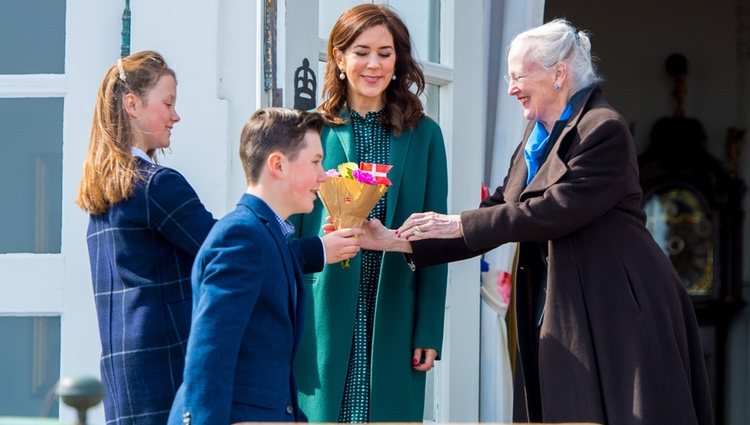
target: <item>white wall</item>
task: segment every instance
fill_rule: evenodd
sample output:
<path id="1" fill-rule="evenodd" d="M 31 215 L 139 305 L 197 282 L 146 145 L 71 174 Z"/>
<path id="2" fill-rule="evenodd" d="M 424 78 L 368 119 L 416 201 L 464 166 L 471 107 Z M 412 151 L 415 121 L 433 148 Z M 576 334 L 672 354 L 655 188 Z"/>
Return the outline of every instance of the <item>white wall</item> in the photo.
<path id="1" fill-rule="evenodd" d="M 210 211 L 218 218 L 231 208 L 245 189 L 244 178 L 237 159 L 240 129 L 259 102 L 258 90 L 257 1 L 225 0 L 210 2 L 191 2 L 188 8 L 182 1 L 170 0 L 158 1 L 132 0 L 131 52 L 148 49 L 159 51 L 176 72 L 178 81 L 178 99 L 176 107 L 182 121 L 176 125 L 172 138 L 172 148 L 159 161 L 177 169 L 186 176 Z M 88 217 L 73 202 L 81 174 L 81 166 L 86 151 L 97 89 L 105 71 L 119 57 L 121 18 L 124 2 L 105 2 L 90 0 L 67 0 L 67 25 L 64 127 L 62 260 L 64 268 L 61 375 L 97 375 L 100 351 L 85 238 Z M 103 410 L 100 404 L 89 416 L 90 423 L 104 423 Z M 61 407 L 61 419 L 72 423 L 75 419 L 72 409 Z M 42 271 L 45 260 L 37 258 L 28 266 Z M 57 257 L 51 256 L 48 260 L 58 262 Z"/>
<path id="2" fill-rule="evenodd" d="M 131 33 L 131 53 L 142 50 L 155 50 L 161 53 L 171 68 L 175 70 L 178 80 L 176 110 L 181 117 L 172 134 L 170 152 L 158 159 L 163 164 L 179 170 L 193 186 L 206 207 L 216 215 L 222 215 L 227 209 L 227 110 L 226 102 L 218 98 L 218 74 L 219 2 L 193 2 L 186 8 L 183 1 L 175 0 L 154 1 L 136 0 L 131 3 L 132 16 Z"/>
<path id="3" fill-rule="evenodd" d="M 119 28 L 122 6 L 116 7 L 109 2 L 95 2 L 83 0 L 67 0 L 66 45 L 66 94 L 64 104 L 63 155 L 63 207 L 62 250 L 64 262 L 64 277 L 61 343 L 61 376 L 80 375 L 98 375 L 100 349 L 85 237 L 89 217 L 74 204 L 77 187 L 81 177 L 81 168 L 87 147 L 97 89 L 105 71 L 119 56 L 120 34 L 110 28 Z M 76 417 L 72 409 L 61 407 L 61 418 L 72 422 Z M 100 404 L 89 417 L 103 424 L 103 410 Z M 33 268 L 45 268 L 41 263 L 29 264 Z"/>
<path id="4" fill-rule="evenodd" d="M 482 79 L 484 62 L 483 47 L 486 40 L 482 30 L 484 7 L 476 1 L 473 7 L 467 7 L 462 0 L 443 1 L 443 27 L 454 29 L 441 34 L 441 48 L 444 64 L 453 67 L 453 82 L 441 88 L 440 122 L 445 137 L 449 172 L 449 213 L 455 214 L 477 207 L 482 177 L 484 142 L 484 118 L 481 103 L 484 89 Z M 445 327 L 442 360 L 436 372 L 437 398 L 435 419 L 439 422 L 478 422 L 479 406 L 479 265 L 478 258 L 450 264 L 446 306 Z"/>

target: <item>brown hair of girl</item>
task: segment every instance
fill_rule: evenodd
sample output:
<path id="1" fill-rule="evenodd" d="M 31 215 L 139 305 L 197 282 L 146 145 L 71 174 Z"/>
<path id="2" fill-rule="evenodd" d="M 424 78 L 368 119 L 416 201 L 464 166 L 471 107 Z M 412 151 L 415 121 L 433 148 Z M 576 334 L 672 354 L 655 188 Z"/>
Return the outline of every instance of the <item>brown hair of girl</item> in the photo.
<path id="1" fill-rule="evenodd" d="M 136 166 L 136 160 L 131 153 L 130 148 L 132 144 L 132 130 L 129 117 L 124 107 L 123 97 L 131 92 L 145 101 L 148 93 L 165 74 L 175 77 L 174 71 L 170 69 L 160 54 L 153 51 L 141 51 L 120 59 L 106 71 L 98 92 L 88 150 L 83 165 L 83 174 L 78 190 L 76 201 L 80 208 L 92 214 L 100 214 L 105 212 L 110 206 L 128 198 L 132 194 L 135 178 L 140 178 Z M 151 158 L 155 158 L 155 151 L 146 152 Z"/>

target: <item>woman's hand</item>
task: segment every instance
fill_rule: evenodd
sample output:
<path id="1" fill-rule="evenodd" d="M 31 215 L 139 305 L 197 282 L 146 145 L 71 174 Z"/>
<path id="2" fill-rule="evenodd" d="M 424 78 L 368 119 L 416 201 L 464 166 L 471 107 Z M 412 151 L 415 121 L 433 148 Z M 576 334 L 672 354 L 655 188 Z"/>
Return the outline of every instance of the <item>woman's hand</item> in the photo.
<path id="1" fill-rule="evenodd" d="M 398 238 L 411 241 L 425 239 L 449 239 L 463 237 L 460 215 L 446 215 L 433 212 L 413 213 L 396 231 Z"/>
<path id="2" fill-rule="evenodd" d="M 437 356 L 437 352 L 435 349 L 427 348 L 415 348 L 412 360 L 412 365 L 415 370 L 426 372 L 433 368 L 435 360 Z"/>
<path id="3" fill-rule="evenodd" d="M 407 241 L 398 239 L 395 231 L 387 228 L 377 219 L 373 219 L 363 224 L 364 234 L 360 236 L 361 242 L 361 247 L 364 249 L 378 251 L 388 251 L 412 253 L 411 244 Z"/>

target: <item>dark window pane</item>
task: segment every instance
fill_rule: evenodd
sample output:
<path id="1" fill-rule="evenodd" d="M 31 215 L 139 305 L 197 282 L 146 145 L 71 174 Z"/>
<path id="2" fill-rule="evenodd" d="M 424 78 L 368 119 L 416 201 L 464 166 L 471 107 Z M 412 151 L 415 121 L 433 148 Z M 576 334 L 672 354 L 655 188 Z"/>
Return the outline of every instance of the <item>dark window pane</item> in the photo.
<path id="1" fill-rule="evenodd" d="M 0 159 L 0 212 L 0 253 L 61 253 L 62 173 L 62 142 L 63 98 L 0 98 L 0 146 L 4 147 Z"/>
<path id="2" fill-rule="evenodd" d="M 66 0 L 1 0 L 0 5 L 0 61 L 0 74 L 63 74 L 65 61 L 65 18 Z"/>
<path id="3" fill-rule="evenodd" d="M 59 403 L 55 391 L 60 373 L 60 316 L 46 317 L 28 317 L 0 316 L 0 339 L 3 343 L 3 348 L 0 352 L 0 376 L 2 380 L 0 387 L 0 416 L 19 416 L 58 417 Z"/>

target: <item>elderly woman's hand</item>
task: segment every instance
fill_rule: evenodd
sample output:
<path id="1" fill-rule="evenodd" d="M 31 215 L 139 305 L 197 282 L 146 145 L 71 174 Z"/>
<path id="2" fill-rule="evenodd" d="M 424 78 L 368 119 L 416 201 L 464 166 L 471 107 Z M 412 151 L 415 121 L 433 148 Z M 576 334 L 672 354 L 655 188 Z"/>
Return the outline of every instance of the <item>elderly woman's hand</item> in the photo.
<path id="1" fill-rule="evenodd" d="M 425 212 L 423 213 L 414 213 L 397 229 L 396 233 L 399 238 L 411 241 L 416 240 L 436 238 L 441 239 L 448 239 L 457 238 L 463 236 L 460 215 L 446 215 L 433 212 Z"/>

